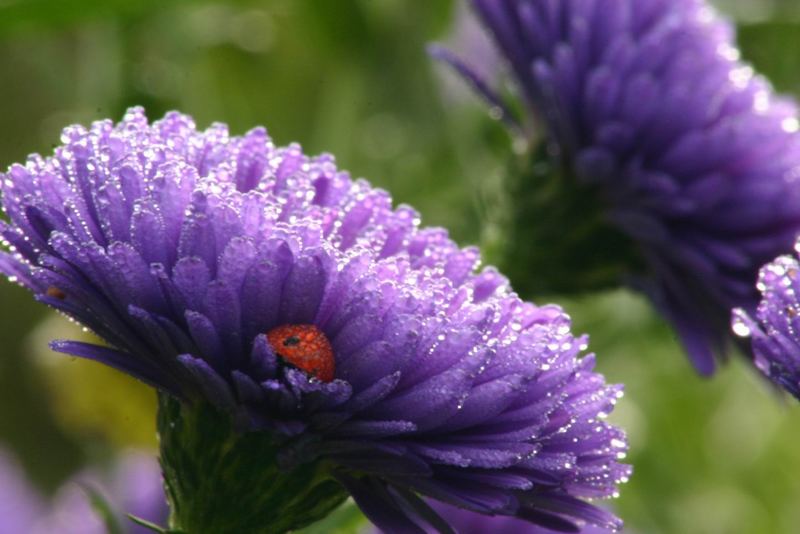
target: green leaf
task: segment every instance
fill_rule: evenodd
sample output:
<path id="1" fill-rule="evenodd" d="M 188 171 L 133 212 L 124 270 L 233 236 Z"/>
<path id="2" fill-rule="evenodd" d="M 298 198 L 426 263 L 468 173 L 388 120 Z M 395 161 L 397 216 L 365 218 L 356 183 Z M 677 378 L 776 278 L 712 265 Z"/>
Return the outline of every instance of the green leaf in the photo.
<path id="1" fill-rule="evenodd" d="M 127 517 L 132 521 L 138 525 L 157 533 L 162 534 L 181 534 L 177 531 L 168 530 L 152 522 L 148 521 L 144 519 L 131 514 L 127 514 Z"/>
<path id="2" fill-rule="evenodd" d="M 111 504 L 99 490 L 87 484 L 82 484 L 81 487 L 88 497 L 92 507 L 104 524 L 108 534 L 122 534 L 123 531 Z"/>

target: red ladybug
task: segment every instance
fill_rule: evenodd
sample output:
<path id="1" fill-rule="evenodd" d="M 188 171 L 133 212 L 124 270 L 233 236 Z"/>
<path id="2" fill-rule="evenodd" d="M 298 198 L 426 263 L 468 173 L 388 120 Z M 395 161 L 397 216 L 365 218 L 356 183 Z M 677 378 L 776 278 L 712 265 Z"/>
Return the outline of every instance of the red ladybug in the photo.
<path id="1" fill-rule="evenodd" d="M 272 329 L 267 334 L 268 341 L 276 354 L 289 363 L 323 382 L 330 382 L 334 379 L 335 365 L 333 349 L 326 336 L 314 325 L 304 324 L 306 325 L 285 325 Z"/>
<path id="2" fill-rule="evenodd" d="M 66 300 L 66 295 L 63 291 L 58 288 L 54 286 L 47 287 L 46 294 L 47 296 L 53 298 L 60 300 Z"/>

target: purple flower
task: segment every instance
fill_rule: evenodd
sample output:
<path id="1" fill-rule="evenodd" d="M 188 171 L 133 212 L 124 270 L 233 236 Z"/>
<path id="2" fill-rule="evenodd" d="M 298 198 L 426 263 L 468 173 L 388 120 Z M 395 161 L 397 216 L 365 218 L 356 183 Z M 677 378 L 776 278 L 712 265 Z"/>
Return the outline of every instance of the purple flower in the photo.
<path id="1" fill-rule="evenodd" d="M 800 266 L 796 257 L 786 255 L 779 257 L 761 269 L 757 286 L 763 297 L 754 314 L 750 314 L 742 309 L 734 309 L 732 325 L 735 334 L 750 339 L 756 366 L 768 377 L 800 400 L 800 303 L 797 298 L 800 293 Z M 794 249 L 800 251 L 800 240 Z"/>
<path id="2" fill-rule="evenodd" d="M 32 532 L 37 520 L 42 516 L 45 508 L 43 499 L 28 481 L 22 468 L 11 454 L 0 448 L 0 533 L 27 533 Z"/>
<path id="3" fill-rule="evenodd" d="M 614 516 L 581 500 L 614 495 L 631 470 L 618 462 L 628 448 L 622 431 L 602 421 L 622 393 L 593 371 L 594 356 L 579 357 L 587 340 L 571 336 L 569 318 L 557 307 L 526 304 L 512 293 L 505 278 L 490 268 L 477 272 L 478 250 L 458 248 L 440 228 L 419 228 L 419 215 L 407 205 L 393 209 L 388 193 L 337 170 L 332 156 L 306 157 L 298 146 L 276 147 L 261 127 L 235 138 L 220 123 L 198 133 L 191 118 L 174 112 L 149 126 L 142 109 L 131 109 L 121 123 L 95 122 L 90 129 L 67 127 L 53 157 L 31 156 L 26 165 L 13 165 L 2 180 L 3 204 L 11 223 L 1 225 L 10 253 L 0 256 L 0 269 L 32 291 L 37 298 L 89 327 L 111 344 L 106 347 L 62 340 L 53 344 L 56 350 L 112 365 L 184 401 L 204 399 L 230 415 L 240 428 L 284 437 L 287 444 L 281 458 L 299 462 L 322 458 L 372 521 L 390 531 L 417 530 L 419 523 L 436 520 L 417 493 L 481 513 L 517 516 L 562 530 L 584 521 L 614 528 L 620 524 Z"/>
<path id="4" fill-rule="evenodd" d="M 109 506 L 114 520 L 125 534 L 146 534 L 152 531 L 132 522 L 125 514 L 130 514 L 160 525 L 166 524 L 168 513 L 159 466 L 153 457 L 140 453 L 125 453 L 110 473 L 101 473 L 94 469 L 87 470 L 71 478 L 60 487 L 50 502 L 46 501 L 31 485 L 24 473 L 8 452 L 0 451 L 0 532 L 11 534 L 103 534 L 107 532 L 106 523 L 93 507 L 87 491 L 97 492 Z"/>
<path id="5" fill-rule="evenodd" d="M 523 521 L 517 518 L 500 516 L 494 517 L 478 514 L 451 506 L 432 502 L 431 506 L 449 523 L 457 534 L 555 534 L 556 531 Z M 609 529 L 588 525 L 580 529 L 580 534 L 612 534 Z M 382 534 L 380 530 L 373 528 L 365 530 L 365 534 Z"/>
<path id="6" fill-rule="evenodd" d="M 166 525 L 169 512 L 164 491 L 161 473 L 158 463 L 152 456 L 142 453 L 125 453 L 109 473 L 102 473 L 95 469 L 88 469 L 74 476 L 58 490 L 51 503 L 48 512 L 37 524 L 35 532 L 69 534 L 106 534 L 108 525 L 91 504 L 89 492 L 95 492 L 108 504 L 116 522 L 126 534 L 148 534 L 152 531 L 133 522 L 126 514 L 132 515 L 158 525 Z"/>
<path id="7" fill-rule="evenodd" d="M 758 301 L 753 286 L 759 266 L 789 249 L 800 228 L 800 143 L 796 105 L 775 96 L 768 82 L 739 60 L 731 26 L 704 0 L 473 0 L 474 6 L 509 63 L 531 118 L 527 130 L 536 130 L 533 120 L 545 123 L 549 136 L 549 159 L 558 168 L 556 180 L 565 193 L 538 206 L 519 206 L 519 210 L 536 211 L 526 222 L 531 227 L 555 218 L 559 243 L 569 244 L 574 236 L 574 261 L 562 261 L 548 248 L 534 260 L 544 262 L 555 257 L 553 269 L 562 273 L 572 265 L 588 277 L 612 273 L 616 279 L 628 278 L 647 293 L 676 330 L 698 372 L 713 374 L 716 356 L 723 357 L 729 344 L 728 315 L 734 306 L 752 310 Z M 511 243 L 518 258 L 528 249 L 520 245 L 523 235 Z M 546 275 L 539 264 L 526 266 L 530 272 Z M 564 282 L 575 287 L 579 276 L 566 276 Z M 469 78 L 468 68 L 445 54 Z M 606 226 L 622 243 L 601 233 Z M 541 250 L 534 239 L 532 256 Z M 585 231 L 588 223 L 594 224 L 594 233 Z M 544 179 L 538 187 L 551 187 Z"/>

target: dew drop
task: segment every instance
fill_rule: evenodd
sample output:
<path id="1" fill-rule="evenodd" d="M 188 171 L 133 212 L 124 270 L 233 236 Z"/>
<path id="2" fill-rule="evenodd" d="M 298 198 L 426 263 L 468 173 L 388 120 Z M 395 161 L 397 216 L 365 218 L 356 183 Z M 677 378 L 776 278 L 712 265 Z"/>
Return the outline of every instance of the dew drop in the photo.
<path id="1" fill-rule="evenodd" d="M 790 133 L 794 133 L 800 131 L 800 120 L 795 117 L 788 117 L 782 121 L 782 128 L 785 132 Z"/>
<path id="2" fill-rule="evenodd" d="M 743 310 L 739 309 L 733 311 L 733 316 L 732 327 L 734 334 L 740 337 L 748 337 L 752 334 L 751 329 L 747 323 L 745 314 Z"/>

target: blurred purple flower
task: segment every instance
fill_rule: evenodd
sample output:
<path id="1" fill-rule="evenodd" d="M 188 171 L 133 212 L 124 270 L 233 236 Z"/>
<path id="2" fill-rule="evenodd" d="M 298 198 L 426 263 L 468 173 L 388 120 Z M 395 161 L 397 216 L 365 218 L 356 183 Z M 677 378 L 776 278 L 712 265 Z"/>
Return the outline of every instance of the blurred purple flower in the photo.
<path id="1" fill-rule="evenodd" d="M 734 306 L 753 311 L 758 298 L 753 286 L 759 266 L 789 249 L 800 228 L 800 143 L 796 105 L 775 96 L 768 82 L 739 60 L 732 28 L 705 0 L 472 0 L 475 8 L 511 67 L 530 116 L 547 124 L 551 158 L 566 170 L 567 194 L 539 207 L 535 216 L 544 221 L 558 213 L 568 214 L 556 222 L 566 243 L 573 228 L 578 236 L 594 208 L 613 233 L 625 235 L 632 255 L 618 246 L 590 249 L 599 236 L 582 234 L 575 249 L 595 250 L 580 269 L 609 267 L 615 256 L 628 262 L 616 276 L 628 278 L 645 291 L 676 330 L 698 372 L 713 374 L 716 357 L 725 356 L 729 342 L 728 315 Z M 449 54 L 435 51 L 476 82 L 468 68 Z M 516 252 L 525 249 L 514 241 Z"/>
<path id="2" fill-rule="evenodd" d="M 754 314 L 750 314 L 742 309 L 734 310 L 732 325 L 735 334 L 750 339 L 756 366 L 768 377 L 800 400 L 800 300 L 800 266 L 796 257 L 787 255 L 779 257 L 761 269 L 757 286 L 763 297 Z M 800 240 L 795 248 L 800 252 Z"/>
<path id="3" fill-rule="evenodd" d="M 441 229 L 420 229 L 418 213 L 406 205 L 393 209 L 388 193 L 338 171 L 331 155 L 308 158 L 296 144 L 278 149 L 261 128 L 233 138 L 221 123 L 199 133 L 190 118 L 173 112 L 150 126 L 141 109 L 131 109 L 119 125 L 106 121 L 67 128 L 53 158 L 31 157 L 25 166 L 13 165 L 2 180 L 3 204 L 11 223 L 0 228 L 11 252 L 0 256 L 0 269 L 34 292 L 37 298 L 88 326 L 114 348 L 67 341 L 55 342 L 54 349 L 114 366 L 181 399 L 206 399 L 247 429 L 289 437 L 302 448 L 285 454 L 302 462 L 325 457 L 337 478 L 374 522 L 391 531 L 418 529 L 417 522 L 434 521 L 417 493 L 484 513 L 514 515 L 559 528 L 571 528 L 573 521 L 619 526 L 615 516 L 580 499 L 612 496 L 631 469 L 617 462 L 627 448 L 624 432 L 602 421 L 622 394 L 620 386 L 609 386 L 593 371 L 594 356 L 579 357 L 587 340 L 571 336 L 569 319 L 558 306 L 539 307 L 520 301 L 502 276 L 490 268 L 475 272 L 480 256 L 475 248 L 459 249 Z M 314 342 L 330 341 L 335 365 L 332 381 L 289 353 L 311 347 L 302 333 L 276 344 L 265 334 L 285 325 L 313 325 L 318 334 Z"/>
<path id="4" fill-rule="evenodd" d="M 37 520 L 43 515 L 45 508 L 43 499 L 28 481 L 22 468 L 11 454 L 0 448 L 0 533 L 6 534 L 31 532 Z"/>
<path id="5" fill-rule="evenodd" d="M 126 514 L 131 514 L 159 525 L 165 525 L 168 517 L 168 509 L 162 485 L 160 469 L 154 457 L 141 453 L 128 453 L 124 455 L 111 473 L 101 473 L 94 469 L 83 472 L 72 478 L 61 487 L 49 503 L 33 488 L 22 470 L 8 452 L 0 451 L 0 534 L 107 534 L 106 524 L 93 507 L 87 489 L 97 492 L 110 505 L 115 520 L 125 534 L 148 534 L 153 532 L 132 522 Z"/>

